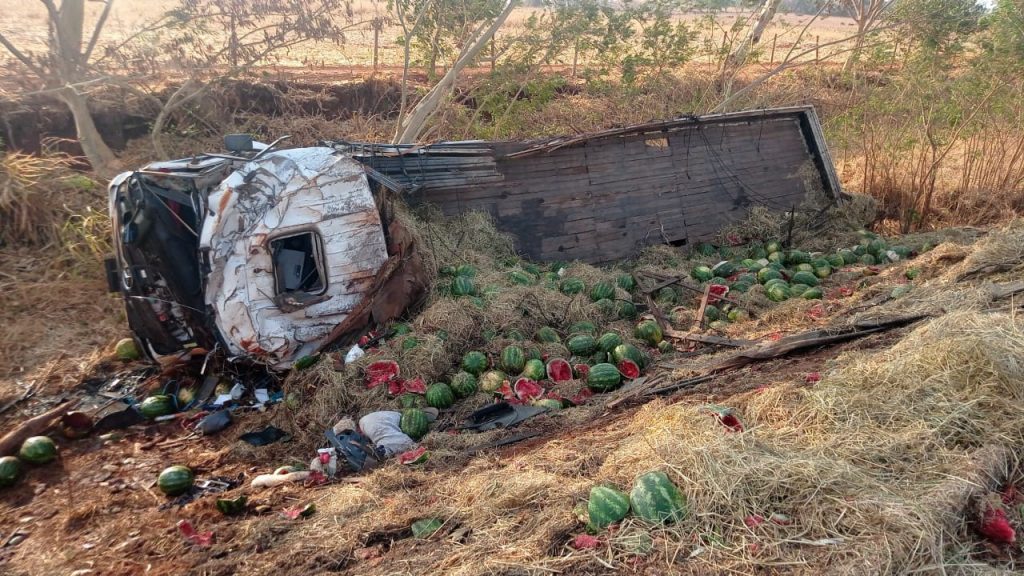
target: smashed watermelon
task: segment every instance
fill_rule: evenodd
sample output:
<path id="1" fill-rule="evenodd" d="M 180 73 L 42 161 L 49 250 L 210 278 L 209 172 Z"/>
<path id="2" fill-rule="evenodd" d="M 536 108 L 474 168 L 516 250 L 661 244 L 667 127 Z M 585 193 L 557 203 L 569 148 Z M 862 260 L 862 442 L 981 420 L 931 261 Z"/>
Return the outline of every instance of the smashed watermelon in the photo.
<path id="1" fill-rule="evenodd" d="M 590 366 L 585 363 L 578 363 L 573 366 L 573 371 L 578 379 L 586 379 L 589 373 Z"/>
<path id="2" fill-rule="evenodd" d="M 519 378 L 513 386 L 513 390 L 515 397 L 524 402 L 528 402 L 542 397 L 544 393 L 544 389 L 535 381 L 525 378 Z"/>
<path id="3" fill-rule="evenodd" d="M 547 378 L 555 382 L 561 382 L 571 380 L 573 379 L 573 372 L 569 362 L 561 358 L 555 358 L 548 362 L 546 370 Z"/>
<path id="4" fill-rule="evenodd" d="M 367 388 L 374 388 L 379 385 L 387 383 L 394 379 L 397 379 L 400 373 L 400 369 L 397 362 L 390 360 L 381 360 L 372 363 L 365 368 L 365 382 Z"/>
<path id="5" fill-rule="evenodd" d="M 639 377 L 641 373 L 640 369 L 636 362 L 629 359 L 624 359 L 618 362 L 617 367 L 622 376 L 627 379 L 634 379 Z"/>
<path id="6" fill-rule="evenodd" d="M 427 389 L 426 385 L 422 378 L 415 378 L 410 380 L 405 381 L 404 386 L 404 391 L 417 394 L 425 394 Z"/>
<path id="7" fill-rule="evenodd" d="M 508 380 L 504 380 L 500 386 L 494 391 L 494 395 L 502 397 L 505 401 L 512 401 L 517 400 L 512 386 Z"/>
<path id="8" fill-rule="evenodd" d="M 709 289 L 708 304 L 712 304 L 717 303 L 720 299 L 728 294 L 730 290 L 729 286 L 717 284 L 712 284 Z"/>
<path id="9" fill-rule="evenodd" d="M 399 455 L 399 463 L 405 465 L 414 465 L 423 463 L 427 461 L 429 457 L 426 447 L 421 446 L 415 449 L 410 450 Z"/>

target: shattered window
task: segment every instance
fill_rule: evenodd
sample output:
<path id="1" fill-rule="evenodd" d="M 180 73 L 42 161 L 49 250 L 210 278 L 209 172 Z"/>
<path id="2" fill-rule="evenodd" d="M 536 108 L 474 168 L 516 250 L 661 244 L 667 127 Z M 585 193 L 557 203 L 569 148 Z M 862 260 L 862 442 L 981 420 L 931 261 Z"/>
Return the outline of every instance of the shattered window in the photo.
<path id="1" fill-rule="evenodd" d="M 305 232 L 289 236 L 275 239 L 270 242 L 275 279 L 276 294 L 295 292 L 303 292 L 311 294 L 319 294 L 326 290 L 322 239 L 316 232 Z"/>

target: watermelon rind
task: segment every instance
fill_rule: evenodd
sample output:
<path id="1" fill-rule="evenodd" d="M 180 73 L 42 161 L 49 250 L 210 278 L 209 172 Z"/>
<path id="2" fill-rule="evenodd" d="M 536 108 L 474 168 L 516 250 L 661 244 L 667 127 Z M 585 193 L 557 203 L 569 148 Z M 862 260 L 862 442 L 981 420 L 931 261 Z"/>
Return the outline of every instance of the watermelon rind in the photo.
<path id="1" fill-rule="evenodd" d="M 594 529 L 598 531 L 623 520 L 629 512 L 630 506 L 628 495 L 614 488 L 606 486 L 595 486 L 591 488 L 587 506 L 589 525 Z"/>
<path id="2" fill-rule="evenodd" d="M 424 436 L 429 431 L 429 420 L 425 412 L 417 408 L 413 408 L 403 410 L 400 420 L 400 430 L 414 440 L 418 440 Z"/>
<path id="3" fill-rule="evenodd" d="M 465 354 L 461 363 L 461 366 L 463 370 L 472 374 L 478 376 L 486 370 L 488 366 L 488 359 L 482 352 L 476 351 L 470 351 Z"/>
<path id="4" fill-rule="evenodd" d="M 567 340 L 566 345 L 571 354 L 578 356 L 587 356 L 593 353 L 597 348 L 597 340 L 592 336 L 585 334 L 576 334 Z"/>
<path id="5" fill-rule="evenodd" d="M 188 467 L 180 465 L 174 465 L 164 469 L 159 475 L 157 481 L 158 488 L 167 496 L 177 496 L 183 494 L 193 487 L 194 480 L 194 476 L 192 471 Z"/>
<path id="6" fill-rule="evenodd" d="M 57 455 L 57 449 L 55 443 L 47 436 L 35 436 L 27 439 L 21 445 L 18 456 L 23 461 L 33 464 L 45 464 L 55 459 Z"/>
<path id="7" fill-rule="evenodd" d="M 591 367 L 587 376 L 587 384 L 589 388 L 596 392 L 606 392 L 616 389 L 622 382 L 621 374 L 615 365 L 608 363 L 599 363 Z"/>
<path id="8" fill-rule="evenodd" d="M 452 376 L 450 386 L 452 390 L 458 398 L 465 398 L 471 396 L 477 392 L 478 388 L 477 378 L 471 373 L 464 371 L 460 371 Z"/>
<path id="9" fill-rule="evenodd" d="M 658 524 L 677 522 L 685 518 L 687 511 L 687 506 L 685 497 L 676 485 L 672 483 L 664 472 L 653 471 L 644 474 L 637 478 L 629 495 L 630 505 L 635 515 L 647 522 Z"/>
<path id="10" fill-rule="evenodd" d="M 440 409 L 446 409 L 452 406 L 455 401 L 455 395 L 449 385 L 442 382 L 438 382 L 430 385 L 427 389 L 425 396 L 428 406 Z"/>

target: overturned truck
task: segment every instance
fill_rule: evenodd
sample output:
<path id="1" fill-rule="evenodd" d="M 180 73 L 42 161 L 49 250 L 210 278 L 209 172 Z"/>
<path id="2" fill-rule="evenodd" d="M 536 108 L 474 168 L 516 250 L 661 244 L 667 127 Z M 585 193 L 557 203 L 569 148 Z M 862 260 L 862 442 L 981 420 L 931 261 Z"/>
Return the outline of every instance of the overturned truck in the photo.
<path id="1" fill-rule="evenodd" d="M 681 245 L 709 239 L 723 226 L 742 219 L 755 204 L 786 212 L 816 191 L 838 201 L 840 190 L 817 117 L 810 106 L 684 118 L 541 142 L 447 142 L 419 147 L 329 141 L 310 148 L 279 149 L 236 136 L 225 139 L 230 152 L 155 163 L 116 177 L 108 187 L 116 256 L 107 261 L 109 287 L 125 296 L 128 322 L 141 348 L 151 358 L 222 349 L 228 356 L 284 369 L 347 333 L 395 317 L 424 294 L 422 267 L 410 237 L 391 216 L 390 195 L 411 203 L 431 203 L 448 215 L 474 209 L 492 214 L 498 228 L 511 234 L 524 257 L 540 260 L 580 260 L 597 263 L 630 256 L 646 245 L 665 243 Z"/>

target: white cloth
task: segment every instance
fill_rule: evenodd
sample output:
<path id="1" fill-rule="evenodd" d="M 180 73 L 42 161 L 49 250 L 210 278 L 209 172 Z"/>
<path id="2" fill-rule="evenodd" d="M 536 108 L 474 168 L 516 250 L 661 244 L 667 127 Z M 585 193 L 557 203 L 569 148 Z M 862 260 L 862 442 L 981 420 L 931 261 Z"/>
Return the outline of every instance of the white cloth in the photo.
<path id="1" fill-rule="evenodd" d="M 402 432 L 400 427 L 401 413 L 393 411 L 379 411 L 363 416 L 359 421 L 359 428 L 363 434 L 369 438 L 375 446 L 385 451 L 385 457 L 391 457 L 415 447 L 415 443 L 409 436 Z"/>

